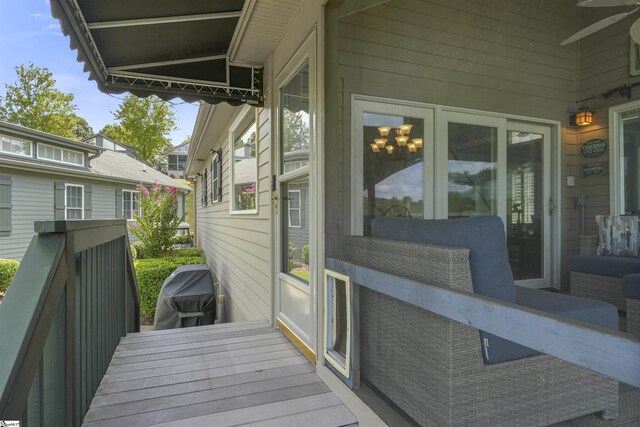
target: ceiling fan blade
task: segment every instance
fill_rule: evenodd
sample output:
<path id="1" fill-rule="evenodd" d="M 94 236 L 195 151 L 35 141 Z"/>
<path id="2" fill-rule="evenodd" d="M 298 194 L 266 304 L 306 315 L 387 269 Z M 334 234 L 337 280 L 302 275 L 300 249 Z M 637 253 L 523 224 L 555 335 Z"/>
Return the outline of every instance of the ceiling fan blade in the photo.
<path id="1" fill-rule="evenodd" d="M 630 34 L 631 38 L 636 44 L 640 44 L 640 19 L 638 19 L 631 25 L 630 30 Z"/>
<path id="2" fill-rule="evenodd" d="M 614 15 L 604 19 L 596 22 L 584 28 L 571 36 L 562 42 L 561 46 L 567 45 L 592 34 L 605 28 L 623 19 L 627 16 L 636 12 L 638 10 L 637 8 L 629 12 L 626 12 Z"/>
<path id="3" fill-rule="evenodd" d="M 638 6 L 640 1 L 636 0 L 583 0 L 579 2 L 578 1 L 577 6 L 582 7 L 605 7 L 628 6 Z"/>

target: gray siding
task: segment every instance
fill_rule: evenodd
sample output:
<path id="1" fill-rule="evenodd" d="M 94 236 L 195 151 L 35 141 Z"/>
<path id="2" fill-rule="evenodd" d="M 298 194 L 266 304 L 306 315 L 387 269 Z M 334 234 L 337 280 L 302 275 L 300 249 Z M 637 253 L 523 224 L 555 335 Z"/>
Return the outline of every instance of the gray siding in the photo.
<path id="1" fill-rule="evenodd" d="M 587 99 L 580 104 L 594 111 L 594 121 L 592 125 L 578 131 L 578 145 L 594 138 L 609 140 L 608 108 L 614 106 L 627 103 L 640 99 L 640 92 L 636 89 L 631 90 L 631 99 L 615 94 L 607 99 L 601 95 L 612 89 L 637 81 L 638 77 L 631 77 L 629 73 L 629 27 L 638 17 L 634 15 L 586 39 L 579 46 L 579 99 Z M 610 188 L 609 175 L 596 175 L 585 177 L 579 176 L 577 192 L 585 198 L 585 234 L 595 234 L 597 231 L 594 218 L 597 215 L 610 213 Z M 611 14 L 609 8 L 586 8 L 581 15 L 581 25 L 588 25 Z M 588 160 L 576 155 L 579 168 L 588 164 L 608 161 L 608 155 L 596 160 Z M 579 223 L 578 217 L 575 223 Z"/>
<path id="2" fill-rule="evenodd" d="M 336 192 L 326 191 L 326 219 L 327 253 L 331 256 L 341 256 L 340 235 L 350 234 L 350 174 L 351 94 L 360 94 L 468 108 L 560 121 L 565 125 L 568 112 L 575 110 L 577 65 L 575 46 L 560 47 L 559 43 L 576 29 L 576 10 L 574 2 L 480 1 L 404 0 L 389 2 L 345 17 L 335 22 L 340 10 L 329 8 L 327 15 L 327 35 L 325 85 L 326 118 L 325 161 L 326 189 L 337 188 Z M 575 132 L 562 130 L 562 201 L 564 209 L 575 210 L 574 196 L 566 184 L 565 174 L 575 172 Z M 569 226 L 563 218 L 563 251 L 575 250 L 575 225 Z"/>
<path id="3" fill-rule="evenodd" d="M 204 249 L 207 262 L 223 288 L 223 292 L 226 296 L 227 321 L 236 321 L 246 319 L 271 319 L 272 304 L 271 281 L 271 259 L 272 255 L 270 231 L 271 122 L 268 108 L 259 108 L 257 121 L 258 155 L 258 214 L 229 214 L 229 156 L 228 131 L 223 132 L 218 141 L 210 146 L 215 150 L 222 148 L 222 200 L 213 204 L 209 202 L 204 208 L 200 202 L 202 186 L 198 177 L 195 197 L 196 201 L 196 230 L 197 246 Z M 201 174 L 210 165 L 211 156 L 202 166 Z"/>

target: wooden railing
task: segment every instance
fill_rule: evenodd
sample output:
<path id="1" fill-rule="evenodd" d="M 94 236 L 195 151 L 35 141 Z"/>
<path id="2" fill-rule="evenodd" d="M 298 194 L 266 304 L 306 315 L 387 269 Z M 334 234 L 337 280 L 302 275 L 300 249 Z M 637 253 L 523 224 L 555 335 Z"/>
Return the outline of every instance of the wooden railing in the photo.
<path id="1" fill-rule="evenodd" d="M 444 288 L 397 276 L 341 260 L 328 258 L 326 262 L 326 268 L 350 277 L 352 282 L 370 289 L 459 322 L 493 334 L 525 346 L 587 368 L 636 387 L 640 387 L 640 340 L 630 335 L 507 302 L 497 300 L 476 294 L 472 294 L 451 288 Z"/>
<path id="2" fill-rule="evenodd" d="M 126 220 L 89 220 L 85 221 L 47 221 L 35 223 L 36 235 L 32 240 L 0 309 L 0 420 L 22 420 L 21 425 L 38 426 L 76 426 L 80 425 L 119 341 L 128 332 L 139 331 L 139 297 L 127 235 Z"/>

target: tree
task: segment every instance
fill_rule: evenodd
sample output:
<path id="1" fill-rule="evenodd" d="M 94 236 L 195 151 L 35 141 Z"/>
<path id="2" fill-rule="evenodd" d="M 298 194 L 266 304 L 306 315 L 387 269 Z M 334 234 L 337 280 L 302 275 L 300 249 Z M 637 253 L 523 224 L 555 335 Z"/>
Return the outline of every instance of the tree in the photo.
<path id="1" fill-rule="evenodd" d="M 172 131 L 176 129 L 175 113 L 171 104 L 165 102 L 154 96 L 139 98 L 133 95 L 127 95 L 116 111 L 112 113 L 117 122 L 113 125 L 107 125 L 100 133 L 110 138 L 130 145 L 134 147 L 139 158 L 155 166 L 158 160 L 171 145 L 168 135 Z"/>
<path id="2" fill-rule="evenodd" d="M 9 122 L 33 129 L 50 133 L 69 138 L 75 138 L 74 132 L 77 128 L 79 118 L 75 113 L 77 108 L 73 103 L 74 95 L 70 93 L 65 93 L 55 88 L 56 82 L 51 72 L 46 68 L 36 67 L 30 62 L 28 66 L 22 65 L 16 66 L 17 81 L 13 84 L 5 84 L 6 92 L 4 98 L 0 97 L 0 119 Z"/>
<path id="3" fill-rule="evenodd" d="M 283 109 L 283 131 L 284 151 L 287 152 L 305 149 L 309 149 L 309 129 L 308 124 L 303 121 L 303 112 L 295 113 L 287 109 Z"/>
<path id="4" fill-rule="evenodd" d="M 94 133 L 92 128 L 84 118 L 78 117 L 76 128 L 73 131 L 74 139 L 83 140 L 92 136 Z"/>

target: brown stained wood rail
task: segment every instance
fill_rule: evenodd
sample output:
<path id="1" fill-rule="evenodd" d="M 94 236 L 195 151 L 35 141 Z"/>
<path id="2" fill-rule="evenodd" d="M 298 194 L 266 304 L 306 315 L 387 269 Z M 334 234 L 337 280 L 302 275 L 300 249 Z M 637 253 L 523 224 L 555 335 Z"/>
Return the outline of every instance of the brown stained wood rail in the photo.
<path id="1" fill-rule="evenodd" d="M 82 221 L 44 221 L 35 223 L 36 235 L 32 240 L 0 309 L 0 420 L 20 420 L 29 425 L 80 425 L 117 345 L 125 333 L 139 331 L 139 297 L 129 245 L 125 220 L 86 220 Z"/>
<path id="2" fill-rule="evenodd" d="M 453 289 L 440 287 L 393 275 L 362 266 L 327 257 L 326 268 L 349 276 L 352 282 L 397 299 L 456 321 L 493 334 L 525 346 L 590 369 L 636 387 L 640 387 L 640 340 L 630 335 L 502 301 Z"/>

